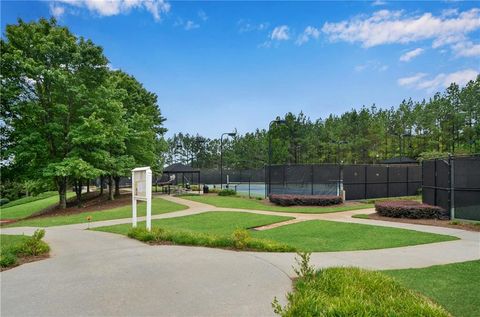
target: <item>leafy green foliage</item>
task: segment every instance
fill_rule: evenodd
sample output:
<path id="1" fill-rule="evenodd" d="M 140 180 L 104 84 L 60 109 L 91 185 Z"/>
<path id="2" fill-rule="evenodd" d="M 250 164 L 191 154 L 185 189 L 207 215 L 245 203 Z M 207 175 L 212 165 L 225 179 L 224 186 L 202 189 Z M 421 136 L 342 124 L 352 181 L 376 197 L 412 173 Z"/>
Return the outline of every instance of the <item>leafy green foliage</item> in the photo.
<path id="1" fill-rule="evenodd" d="M 227 236 L 205 233 L 186 231 L 174 231 L 163 228 L 154 227 L 150 232 L 143 228 L 136 227 L 129 230 L 127 234 L 130 238 L 136 239 L 144 242 L 159 243 L 170 243 L 180 245 L 187 245 L 220 248 L 230 248 L 238 250 L 253 250 L 271 252 L 290 252 L 295 250 L 288 245 L 266 240 L 250 238 L 245 232 L 246 230 L 235 231 L 231 236 Z"/>
<path id="2" fill-rule="evenodd" d="M 42 239 L 45 234 L 45 230 L 39 229 L 34 232 L 33 236 L 13 235 L 0 235 L 1 242 L 0 245 L 0 266 L 4 268 L 13 266 L 17 264 L 19 258 L 30 256 L 36 256 L 48 253 L 50 249 L 48 245 Z"/>
<path id="3" fill-rule="evenodd" d="M 354 268 L 330 268 L 314 272 L 308 262 L 308 257 L 301 255 L 300 268 L 295 270 L 300 273 L 295 283 L 295 288 L 293 292 L 287 294 L 287 305 L 283 308 L 275 297 L 272 306 L 276 314 L 283 316 L 375 316 L 381 317 L 386 316 L 429 316 L 436 317 L 451 316 L 443 308 L 417 293 L 406 288 L 391 278 L 381 273 Z"/>
<path id="4" fill-rule="evenodd" d="M 99 176 L 108 177 L 110 184 L 110 198 L 113 199 L 112 183 L 122 175 L 126 175 L 131 167 L 138 165 L 149 165 L 158 170 L 162 164 L 160 155 L 164 148 L 163 134 L 165 130 L 162 126 L 164 120 L 157 106 L 157 97 L 148 91 L 132 77 L 120 71 L 110 71 L 102 49 L 91 41 L 74 35 L 67 28 L 59 26 L 55 20 L 41 19 L 37 22 L 26 23 L 20 20 L 17 25 L 6 25 L 5 36 L 1 41 L 1 55 L 0 68 L 2 75 L 1 98 L 2 144 L 2 160 L 8 161 L 8 170 L 16 172 L 9 174 L 11 178 L 41 179 L 46 178 L 54 181 L 59 193 L 61 207 L 66 208 L 66 189 L 69 184 L 77 185 L 77 203 L 81 203 L 81 186 L 88 180 Z"/>
<path id="5" fill-rule="evenodd" d="M 218 196 L 235 196 L 236 194 L 235 190 L 229 189 L 224 189 L 218 192 Z"/>
<path id="6" fill-rule="evenodd" d="M 45 234 L 45 229 L 37 229 L 32 236 L 27 239 L 21 244 L 20 244 L 16 250 L 16 255 L 29 256 L 35 256 L 43 254 L 49 252 L 50 249 L 48 245 L 44 242 L 42 240 Z"/>

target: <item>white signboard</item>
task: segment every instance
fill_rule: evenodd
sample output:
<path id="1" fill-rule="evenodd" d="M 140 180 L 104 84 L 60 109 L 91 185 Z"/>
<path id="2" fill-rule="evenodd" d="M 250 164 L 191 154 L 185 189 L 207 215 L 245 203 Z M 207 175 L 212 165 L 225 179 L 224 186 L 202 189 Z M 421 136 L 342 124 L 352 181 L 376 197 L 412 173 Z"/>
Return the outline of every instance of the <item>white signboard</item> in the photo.
<path id="1" fill-rule="evenodd" d="M 137 226 L 137 200 L 146 201 L 146 227 L 149 232 L 151 229 L 151 207 L 152 185 L 152 173 L 150 167 L 140 167 L 132 170 L 132 226 L 135 227 Z"/>

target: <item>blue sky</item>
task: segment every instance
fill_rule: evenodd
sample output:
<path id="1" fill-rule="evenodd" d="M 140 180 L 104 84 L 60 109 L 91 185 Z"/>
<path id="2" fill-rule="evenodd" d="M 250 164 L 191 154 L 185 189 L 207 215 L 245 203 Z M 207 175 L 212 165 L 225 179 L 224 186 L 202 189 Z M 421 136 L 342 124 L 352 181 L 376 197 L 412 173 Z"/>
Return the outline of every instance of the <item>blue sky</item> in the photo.
<path id="1" fill-rule="evenodd" d="M 243 133 L 268 126 L 270 120 L 289 111 L 296 113 L 302 111 L 313 119 L 375 103 L 379 107 L 397 106 L 405 97 L 420 100 L 431 96 L 453 81 L 463 84 L 480 72 L 480 2 L 359 2 L 168 2 L 160 0 L 119 0 L 115 1 L 93 0 L 62 0 L 58 1 L 1 1 L 1 29 L 21 18 L 27 21 L 54 15 L 77 35 L 89 38 L 103 47 L 112 67 L 130 73 L 159 96 L 159 105 L 167 121 L 168 135 L 181 131 L 215 137 L 234 128 Z"/>

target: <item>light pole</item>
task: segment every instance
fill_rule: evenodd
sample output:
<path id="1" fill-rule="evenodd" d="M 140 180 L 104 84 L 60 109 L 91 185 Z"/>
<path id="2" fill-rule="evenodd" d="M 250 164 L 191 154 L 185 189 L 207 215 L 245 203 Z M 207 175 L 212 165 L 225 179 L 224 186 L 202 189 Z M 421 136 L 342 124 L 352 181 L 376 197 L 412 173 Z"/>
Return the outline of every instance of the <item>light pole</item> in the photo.
<path id="1" fill-rule="evenodd" d="M 282 124 L 286 124 L 286 120 L 281 119 L 278 117 L 274 120 L 273 120 L 269 123 L 268 138 L 268 188 L 267 190 L 267 186 L 265 187 L 266 191 L 266 195 L 265 196 L 270 193 L 271 173 L 272 157 L 272 145 L 271 128 L 274 124 L 278 125 Z"/>
<path id="2" fill-rule="evenodd" d="M 347 144 L 347 142 L 342 140 L 340 141 L 332 141 L 330 142 L 337 145 L 337 151 L 335 160 L 335 164 L 338 164 L 339 159 L 340 145 L 341 144 Z"/>
<path id="3" fill-rule="evenodd" d="M 220 176 L 221 189 L 223 189 L 223 136 L 226 135 L 232 137 L 236 136 L 237 132 L 235 130 L 234 132 L 224 133 L 221 136 L 220 142 L 221 140 L 220 149 L 220 156 L 221 154 L 220 163 Z"/>

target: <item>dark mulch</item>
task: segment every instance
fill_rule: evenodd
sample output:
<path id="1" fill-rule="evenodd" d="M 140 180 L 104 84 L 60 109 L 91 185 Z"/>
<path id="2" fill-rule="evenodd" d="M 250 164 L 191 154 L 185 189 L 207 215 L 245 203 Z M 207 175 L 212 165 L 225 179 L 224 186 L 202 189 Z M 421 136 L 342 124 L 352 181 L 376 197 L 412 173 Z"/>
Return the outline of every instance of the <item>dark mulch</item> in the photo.
<path id="1" fill-rule="evenodd" d="M 74 198 L 69 199 L 66 209 L 60 209 L 59 206 L 53 206 L 45 209 L 39 212 L 28 217 L 27 219 L 43 217 L 59 216 L 64 215 L 69 215 L 81 213 L 86 212 L 106 210 L 114 208 L 126 206 L 131 204 L 131 193 L 120 193 L 122 195 L 115 197 L 114 201 L 108 200 L 108 194 L 101 195 L 97 192 L 91 192 L 93 193 L 82 194 L 82 206 L 78 207 Z"/>
<path id="2" fill-rule="evenodd" d="M 466 222 L 461 222 L 458 224 L 452 224 L 450 220 L 428 219 L 420 219 L 400 218 L 396 218 L 380 216 L 378 213 L 369 214 L 369 219 L 380 220 L 385 221 L 406 223 L 435 226 L 460 229 L 471 231 L 480 231 L 480 225 L 475 224 Z"/>
<path id="3" fill-rule="evenodd" d="M 19 257 L 17 258 L 17 262 L 15 265 L 7 267 L 0 267 L 0 271 L 5 271 L 21 265 L 27 263 L 33 262 L 49 258 L 49 254 L 48 253 L 44 254 L 35 256 L 25 256 Z"/>

